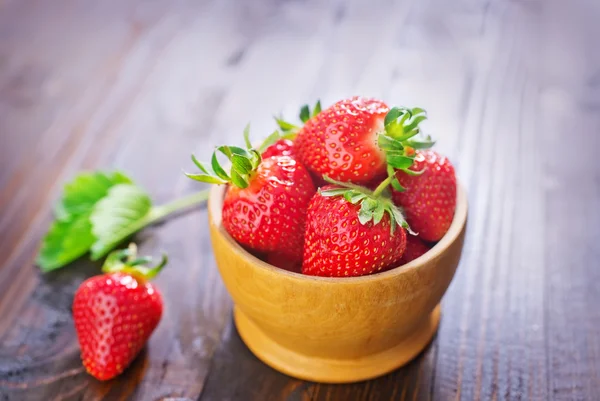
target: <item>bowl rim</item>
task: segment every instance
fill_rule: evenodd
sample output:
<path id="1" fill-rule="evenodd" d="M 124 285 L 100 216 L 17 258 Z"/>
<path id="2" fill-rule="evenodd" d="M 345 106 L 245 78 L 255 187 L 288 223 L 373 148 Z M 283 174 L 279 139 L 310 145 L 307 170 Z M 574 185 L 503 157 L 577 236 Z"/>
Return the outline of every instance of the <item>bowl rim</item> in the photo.
<path id="1" fill-rule="evenodd" d="M 292 272 L 271 265 L 250 253 L 234 240 L 222 225 L 222 207 L 225 191 L 228 185 L 214 185 L 210 190 L 208 205 L 208 217 L 217 230 L 231 246 L 232 250 L 250 261 L 260 269 L 264 269 L 273 274 L 278 274 L 292 279 L 310 282 L 333 283 L 363 283 L 384 280 L 405 274 L 410 271 L 415 270 L 427 265 L 429 261 L 435 259 L 448 249 L 450 245 L 456 241 L 466 224 L 468 208 L 468 201 L 466 190 L 457 178 L 457 201 L 455 213 L 450 227 L 445 235 L 425 254 L 404 265 L 382 272 L 362 276 L 346 277 L 330 277 L 306 275 L 300 273 Z"/>

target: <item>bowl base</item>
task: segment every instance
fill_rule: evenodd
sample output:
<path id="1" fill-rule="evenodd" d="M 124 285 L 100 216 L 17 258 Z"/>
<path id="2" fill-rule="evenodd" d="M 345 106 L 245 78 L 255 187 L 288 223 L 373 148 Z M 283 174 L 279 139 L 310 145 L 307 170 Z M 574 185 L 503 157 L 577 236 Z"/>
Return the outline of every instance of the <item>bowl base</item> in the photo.
<path id="1" fill-rule="evenodd" d="M 440 305 L 438 304 L 431 313 L 417 328 L 411 335 L 392 348 L 379 353 L 355 359 L 329 359 L 301 354 L 284 347 L 271 339 L 237 307 L 234 308 L 234 320 L 241 338 L 254 355 L 266 364 L 279 371 L 295 378 L 324 383 L 345 383 L 361 381 L 384 375 L 406 364 L 418 355 L 432 339 L 438 327 L 440 318 Z"/>

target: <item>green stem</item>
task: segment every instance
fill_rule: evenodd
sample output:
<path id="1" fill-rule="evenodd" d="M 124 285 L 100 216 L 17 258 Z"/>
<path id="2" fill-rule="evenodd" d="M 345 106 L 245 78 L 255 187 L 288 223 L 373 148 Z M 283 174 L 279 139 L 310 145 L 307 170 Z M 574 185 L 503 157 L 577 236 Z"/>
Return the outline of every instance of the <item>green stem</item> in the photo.
<path id="1" fill-rule="evenodd" d="M 390 184 L 394 177 L 393 175 L 389 175 L 384 181 L 378 185 L 376 189 L 374 190 L 373 195 L 375 197 L 379 196 Z"/>
<path id="2" fill-rule="evenodd" d="M 95 255 L 94 260 L 98 260 L 105 255 L 117 245 L 129 237 L 145 227 L 164 219 L 170 215 L 188 208 L 202 203 L 208 199 L 209 194 L 209 190 L 205 190 L 184 197 L 163 205 L 153 207 L 146 216 L 127 227 L 127 230 L 122 231 L 119 236 L 114 238 L 112 242 L 104 246 L 104 251 L 100 254 Z"/>
<path id="3" fill-rule="evenodd" d="M 209 190 L 204 190 L 184 197 L 163 205 L 158 206 L 153 208 L 155 216 L 153 221 L 156 221 L 176 212 L 178 212 L 182 210 L 202 203 L 208 199 L 209 194 Z"/>

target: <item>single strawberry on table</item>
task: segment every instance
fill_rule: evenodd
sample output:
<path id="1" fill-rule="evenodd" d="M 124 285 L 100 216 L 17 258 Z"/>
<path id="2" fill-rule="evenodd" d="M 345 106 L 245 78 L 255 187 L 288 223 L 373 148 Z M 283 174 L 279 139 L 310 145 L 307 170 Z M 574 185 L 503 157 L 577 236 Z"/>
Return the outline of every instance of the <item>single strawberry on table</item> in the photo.
<path id="1" fill-rule="evenodd" d="M 82 361 L 88 373 L 100 380 L 109 380 L 123 372 L 141 350 L 160 321 L 163 309 L 162 298 L 157 288 L 149 282 L 167 263 L 166 255 L 157 266 L 151 268 L 144 266 L 152 260 L 148 258 L 137 258 L 135 245 L 131 244 L 128 249 L 113 252 L 107 258 L 103 268 L 105 274 L 93 277 L 82 283 L 75 294 L 73 305 L 73 312 L 75 327 L 81 350 Z"/>
<path id="2" fill-rule="evenodd" d="M 395 176 L 403 191 L 392 190 L 394 202 L 403 208 L 408 222 L 412 230 L 418 233 L 423 240 L 434 242 L 440 240 L 448 230 L 452 222 L 456 206 L 457 186 L 454 168 L 447 158 L 431 150 L 418 150 L 415 155 L 414 162 L 408 172 L 400 170 L 395 172 Z M 418 172 L 416 176 L 414 172 Z"/>
<path id="3" fill-rule="evenodd" d="M 367 275 L 395 265 L 403 255 L 406 244 L 406 223 L 400 211 L 384 192 L 391 179 L 388 179 L 374 191 L 350 184 L 339 183 L 321 188 L 313 197 L 308 208 L 307 223 L 302 273 L 309 275 L 342 277 Z"/>
<path id="4" fill-rule="evenodd" d="M 217 153 L 213 153 L 211 168 L 199 162 L 192 156 L 193 161 L 202 172 L 198 174 L 185 174 L 196 181 L 218 184 L 229 184 L 225 195 L 222 212 L 222 220 L 224 228 L 238 243 L 257 252 L 269 254 L 274 252 L 289 259 L 291 264 L 298 263 L 302 260 L 303 238 L 308 204 L 316 189 L 308 171 L 297 159 L 289 149 L 289 142 L 278 140 L 272 136 L 266 139 L 269 146 L 264 145 L 258 150 L 251 146 L 246 129 L 245 133 L 246 149 L 233 146 L 219 146 L 216 151 L 223 153 L 231 162 L 232 166 L 229 174 L 223 169 L 217 159 Z"/>
<path id="5" fill-rule="evenodd" d="M 404 144 L 420 132 L 418 125 L 426 118 L 425 111 L 419 108 L 389 108 L 387 104 L 380 100 L 355 96 L 338 102 L 308 119 L 303 126 L 299 128 L 278 120 L 281 129 L 298 133 L 295 142 L 295 151 L 302 162 L 315 174 L 343 182 L 351 182 L 363 185 L 386 176 L 390 167 L 403 169 L 410 166 L 413 160 L 404 154 Z"/>

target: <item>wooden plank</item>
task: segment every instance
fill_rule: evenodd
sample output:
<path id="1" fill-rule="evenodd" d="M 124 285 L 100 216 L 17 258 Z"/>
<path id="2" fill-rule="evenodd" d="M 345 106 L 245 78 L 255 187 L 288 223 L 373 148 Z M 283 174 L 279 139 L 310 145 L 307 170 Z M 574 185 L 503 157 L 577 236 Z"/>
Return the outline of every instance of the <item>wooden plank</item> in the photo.
<path id="1" fill-rule="evenodd" d="M 282 400 L 595 399 L 600 387 L 600 324 L 597 258 L 600 217 L 598 207 L 600 166 L 595 159 L 600 143 L 600 82 L 595 38 L 600 37 L 600 5 L 593 1 L 478 1 L 278 2 L 121 2 L 59 1 L 50 3 L 27 1 L 0 3 L 0 292 L 0 394 L 5 399 L 123 399 Z M 50 204 L 58 197 L 62 184 L 80 169 L 119 168 L 127 171 L 161 203 L 202 187 L 182 176 L 181 169 L 191 168 L 189 152 L 206 159 L 216 143 L 239 142 L 241 129 L 251 120 L 253 134 L 260 137 L 274 128 L 270 116 L 281 111 L 293 116 L 299 104 L 321 97 L 326 104 L 353 93 L 383 97 L 391 103 L 425 106 L 430 113 L 429 131 L 439 140 L 438 149 L 451 157 L 469 191 L 471 213 L 463 261 L 444 301 L 442 325 L 434 343 L 406 367 L 376 380 L 349 385 L 321 385 L 288 378 L 258 361 L 242 343 L 230 318 L 231 303 L 216 270 L 208 240 L 206 211 L 199 210 L 138 236 L 144 252 L 168 251 L 172 264 L 157 281 L 166 301 L 166 315 L 147 348 L 121 378 L 107 383 L 96 382 L 82 370 L 70 312 L 72 295 L 81 281 L 97 272 L 98 264 L 81 261 L 51 275 L 39 275 L 32 265 L 37 245 L 50 219 Z"/>

